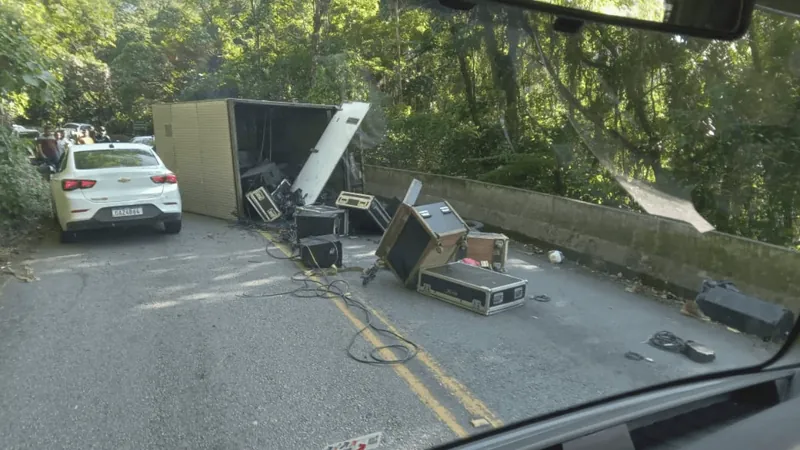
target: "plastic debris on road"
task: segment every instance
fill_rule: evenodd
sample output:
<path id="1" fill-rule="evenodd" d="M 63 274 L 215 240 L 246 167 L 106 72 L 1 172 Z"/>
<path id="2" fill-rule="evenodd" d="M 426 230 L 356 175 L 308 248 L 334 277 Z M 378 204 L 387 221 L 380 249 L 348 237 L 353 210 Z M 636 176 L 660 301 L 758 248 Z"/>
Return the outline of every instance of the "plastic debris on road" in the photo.
<path id="1" fill-rule="evenodd" d="M 564 260 L 565 259 L 563 253 L 557 250 L 553 250 L 549 252 L 548 253 L 548 258 L 551 263 L 556 264 L 561 264 Z"/>

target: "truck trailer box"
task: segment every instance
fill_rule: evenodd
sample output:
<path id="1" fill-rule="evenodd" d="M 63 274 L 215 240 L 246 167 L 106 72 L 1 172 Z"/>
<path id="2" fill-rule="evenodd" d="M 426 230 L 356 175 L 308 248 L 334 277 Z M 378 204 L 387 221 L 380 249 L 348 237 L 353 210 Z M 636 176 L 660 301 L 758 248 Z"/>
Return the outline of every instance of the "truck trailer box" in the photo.
<path id="1" fill-rule="evenodd" d="M 155 145 L 161 159 L 178 177 L 185 211 L 225 219 L 247 216 L 245 197 L 249 188 L 243 181 L 242 173 L 267 161 L 275 162 L 291 182 L 293 191 L 299 190 L 306 204 L 335 201 L 338 191 L 352 189 L 352 184 L 361 184 L 360 171 L 355 170 L 355 160 L 346 150 L 370 108 L 369 103 L 347 102 L 339 106 L 238 99 L 228 99 L 156 104 L 152 105 Z M 326 185 L 333 194 L 332 200 L 326 189 Z"/>

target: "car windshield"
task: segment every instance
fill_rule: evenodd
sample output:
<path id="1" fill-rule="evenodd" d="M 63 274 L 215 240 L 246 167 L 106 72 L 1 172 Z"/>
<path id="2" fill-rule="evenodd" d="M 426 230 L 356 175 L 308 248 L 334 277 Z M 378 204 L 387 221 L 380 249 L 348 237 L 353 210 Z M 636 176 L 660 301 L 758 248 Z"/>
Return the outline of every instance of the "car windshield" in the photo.
<path id="1" fill-rule="evenodd" d="M 150 167 L 159 165 L 158 161 L 151 151 L 138 149 L 115 149 L 111 150 L 85 150 L 75 151 L 74 158 L 75 169 L 81 170 L 123 168 L 128 167 Z"/>
<path id="2" fill-rule="evenodd" d="M 639 388 L 765 363 L 779 352 L 800 309 L 800 21 L 758 8 L 743 38 L 724 42 L 590 22 L 570 31 L 553 15 L 484 2 L 396 0 L 25 0 L 0 3 L 0 61 L 0 118 L 4 123 L 80 127 L 97 142 L 144 143 L 155 147 L 80 150 L 88 139 L 57 143 L 60 154 L 74 154 L 74 165 L 44 176 L 27 159 L 0 161 L 0 240 L 0 268 L 17 257 L 21 279 L 4 284 L 0 313 L 0 448 L 370 448 L 424 449 Z M 108 183 L 84 170 L 166 166 L 164 175 Z M 591 4 L 625 12 L 632 1 L 580 0 L 558 4 Z M 12 241 L 31 234 L 82 237 L 77 246 L 49 238 Z"/>

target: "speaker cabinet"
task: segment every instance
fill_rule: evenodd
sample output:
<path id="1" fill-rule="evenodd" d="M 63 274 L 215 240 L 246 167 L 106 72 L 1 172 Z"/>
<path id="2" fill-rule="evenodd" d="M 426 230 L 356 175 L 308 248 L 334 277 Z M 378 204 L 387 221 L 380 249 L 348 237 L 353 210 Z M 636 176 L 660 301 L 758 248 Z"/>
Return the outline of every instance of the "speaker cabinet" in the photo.
<path id="1" fill-rule="evenodd" d="M 458 249 L 464 244 L 469 228 L 462 218 L 454 211 L 447 201 L 415 207 L 402 203 L 398 206 L 397 211 L 382 238 L 376 251 L 376 256 L 383 259 L 389 269 L 410 289 L 416 289 L 420 269 L 442 265 L 452 261 Z"/>
<path id="2" fill-rule="evenodd" d="M 696 298 L 697 304 L 702 312 L 712 320 L 734 328 L 742 332 L 760 337 L 764 340 L 779 342 L 785 338 L 791 330 L 795 320 L 793 312 L 785 307 L 743 294 L 737 290 L 722 286 L 710 286 L 704 285 L 703 290 Z"/>

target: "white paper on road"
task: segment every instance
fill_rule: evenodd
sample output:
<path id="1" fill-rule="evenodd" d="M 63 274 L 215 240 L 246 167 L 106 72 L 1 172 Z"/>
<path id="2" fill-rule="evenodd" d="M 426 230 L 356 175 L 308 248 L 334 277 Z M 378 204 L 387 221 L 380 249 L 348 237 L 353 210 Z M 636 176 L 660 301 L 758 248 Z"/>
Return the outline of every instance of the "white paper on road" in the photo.
<path id="1" fill-rule="evenodd" d="M 382 432 L 378 432 L 348 440 L 326 446 L 323 450 L 371 450 L 379 447 L 382 442 Z"/>

